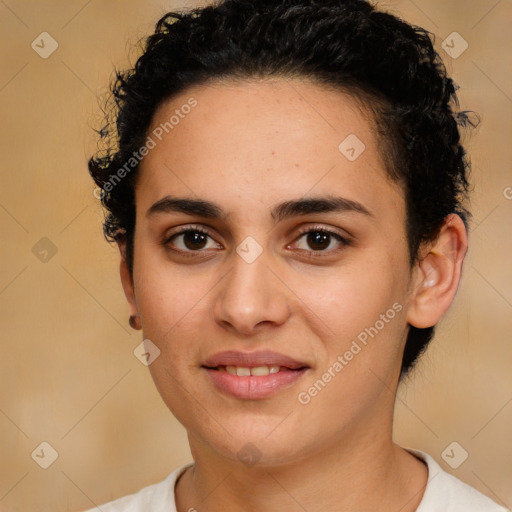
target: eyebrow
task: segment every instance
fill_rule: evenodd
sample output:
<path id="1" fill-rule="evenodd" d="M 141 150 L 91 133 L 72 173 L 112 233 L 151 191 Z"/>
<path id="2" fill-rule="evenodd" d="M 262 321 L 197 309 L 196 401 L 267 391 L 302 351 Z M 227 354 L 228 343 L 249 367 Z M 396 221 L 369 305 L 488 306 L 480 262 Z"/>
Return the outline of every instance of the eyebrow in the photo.
<path id="1" fill-rule="evenodd" d="M 278 222 L 291 217 L 322 213 L 339 213 L 350 212 L 362 214 L 371 217 L 375 217 L 367 208 L 360 203 L 346 198 L 334 196 L 329 196 L 325 197 L 319 197 L 303 198 L 284 202 L 277 205 L 271 210 L 271 216 L 274 221 Z M 206 218 L 223 220 L 227 219 L 228 215 L 221 207 L 212 202 L 202 199 L 170 197 L 172 196 L 166 196 L 153 204 L 148 210 L 146 215 L 151 216 L 159 214 L 177 213 L 181 213 L 193 216 L 198 216 Z"/>

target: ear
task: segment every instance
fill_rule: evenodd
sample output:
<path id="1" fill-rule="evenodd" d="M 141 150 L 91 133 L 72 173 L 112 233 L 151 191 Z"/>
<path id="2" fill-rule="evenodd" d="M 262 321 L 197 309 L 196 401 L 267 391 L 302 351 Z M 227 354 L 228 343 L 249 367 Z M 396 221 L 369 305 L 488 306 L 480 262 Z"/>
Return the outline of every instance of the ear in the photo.
<path id="1" fill-rule="evenodd" d="M 409 324 L 418 328 L 430 328 L 439 322 L 450 306 L 455 296 L 461 276 L 463 260 L 467 251 L 467 230 L 460 216 L 455 214 L 450 214 L 446 218 L 436 240 L 422 249 L 419 263 L 416 264 L 413 275 L 413 286 L 411 298 L 411 304 L 408 310 L 407 319 Z"/>
<path id="2" fill-rule="evenodd" d="M 116 240 L 120 253 L 121 258 L 120 263 L 120 276 L 124 292 L 129 305 L 130 312 L 130 316 L 138 317 L 138 310 L 135 295 L 135 289 L 132 275 L 129 269 L 126 257 L 126 240 L 125 236 L 117 236 Z"/>

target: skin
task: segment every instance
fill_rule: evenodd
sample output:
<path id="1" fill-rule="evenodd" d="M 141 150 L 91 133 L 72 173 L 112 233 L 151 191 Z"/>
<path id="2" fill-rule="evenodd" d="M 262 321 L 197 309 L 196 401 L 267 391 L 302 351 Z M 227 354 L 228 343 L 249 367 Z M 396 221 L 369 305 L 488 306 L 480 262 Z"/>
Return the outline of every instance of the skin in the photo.
<path id="1" fill-rule="evenodd" d="M 150 339 L 162 352 L 149 368 L 164 402 L 187 430 L 195 465 L 182 476 L 175 489 L 178 511 L 298 510 L 416 510 L 427 481 L 427 468 L 422 462 L 392 442 L 393 399 L 398 385 L 401 359 L 409 324 L 424 328 L 436 324 L 447 310 L 456 292 L 467 242 L 465 226 L 457 215 L 448 216 L 437 240 L 421 248 L 420 263 L 410 268 L 405 228 L 405 203 L 402 188 L 387 177 L 382 156 L 385 150 L 372 131 L 373 119 L 358 102 L 346 93 L 306 81 L 277 78 L 270 80 L 223 81 L 191 88 L 159 106 L 149 132 L 164 122 L 192 96 L 198 104 L 142 161 L 136 186 L 136 225 L 133 275 L 128 271 L 121 242 L 121 276 L 131 313 L 139 317 L 145 339 Z M 307 363 L 309 369 L 295 384 L 264 400 L 243 400 L 219 393 L 201 366 L 209 355 L 228 349 L 244 351 L 273 350 Z M 397 302 L 403 309 L 307 404 L 300 404 L 297 397 L 323 375 L 366 327 L 370 327 Z M 362 204 L 370 214 L 348 211 L 297 215 L 276 222 L 270 215 L 271 208 L 286 201 L 336 195 Z M 147 213 L 153 204 L 167 196 L 213 201 L 228 215 L 223 220 L 176 212 Z M 299 229 L 321 227 L 351 240 L 345 245 L 332 236 L 326 250 L 318 250 Z M 185 245 L 183 235 L 170 239 L 180 226 L 201 227 L 210 234 L 202 249 Z M 355 161 L 349 161 L 337 147 L 350 134 L 355 134 L 367 147 Z M 249 265 L 235 250 L 250 235 L 262 247 L 262 254 Z M 249 466 L 236 455 L 250 441 L 261 456 L 257 464 Z"/>

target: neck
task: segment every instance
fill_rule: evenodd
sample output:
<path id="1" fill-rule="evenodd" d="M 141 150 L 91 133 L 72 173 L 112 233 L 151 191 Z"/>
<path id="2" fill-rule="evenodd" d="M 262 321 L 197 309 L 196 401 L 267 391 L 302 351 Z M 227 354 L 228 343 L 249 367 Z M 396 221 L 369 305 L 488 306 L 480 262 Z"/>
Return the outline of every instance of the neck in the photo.
<path id="1" fill-rule="evenodd" d="M 386 510 L 415 511 L 421 500 L 427 479 L 427 468 L 421 461 L 393 443 L 389 433 L 370 432 L 365 435 L 352 435 L 322 451 L 284 465 L 258 464 L 250 468 L 237 460 L 228 460 L 200 449 L 191 442 L 195 463 L 178 482 L 176 489 L 177 511 L 184 512 L 195 509 L 200 512 L 241 511 L 250 512 L 264 510 L 268 512 L 287 510 L 325 511 Z"/>

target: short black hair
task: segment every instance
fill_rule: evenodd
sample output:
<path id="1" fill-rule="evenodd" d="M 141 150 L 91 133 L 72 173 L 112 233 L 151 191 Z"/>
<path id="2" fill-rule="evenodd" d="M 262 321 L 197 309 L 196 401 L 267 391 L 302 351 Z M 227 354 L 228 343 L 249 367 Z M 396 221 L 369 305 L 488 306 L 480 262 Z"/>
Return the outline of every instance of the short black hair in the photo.
<path id="1" fill-rule="evenodd" d="M 105 237 L 111 241 L 125 239 L 128 268 L 133 269 L 133 239 L 135 227 L 135 185 L 138 166 L 136 160 L 130 172 L 118 173 L 145 142 L 153 116 L 162 102 L 194 85 L 203 84 L 210 80 L 281 77 L 303 78 L 334 87 L 360 98 L 375 115 L 375 129 L 385 147 L 386 170 L 391 178 L 403 187 L 406 206 L 406 228 L 411 266 L 416 262 L 422 242 L 434 241 L 447 215 L 455 212 L 467 223 L 469 213 L 463 205 L 468 195 L 469 162 L 460 140 L 460 129 L 472 124 L 467 112 L 459 111 L 455 86 L 433 45 L 433 36 L 424 29 L 409 24 L 389 13 L 381 11 L 365 0 L 224 0 L 208 6 L 181 12 L 169 12 L 157 22 L 155 32 L 147 38 L 142 54 L 132 69 L 117 73 L 111 87 L 111 108 L 107 107 L 106 123 L 98 133 L 107 147 L 89 160 L 89 171 L 101 191 L 101 200 L 107 212 L 104 224 Z M 402 376 L 408 372 L 433 336 L 434 327 L 420 329 L 410 326 L 402 363 Z"/>

